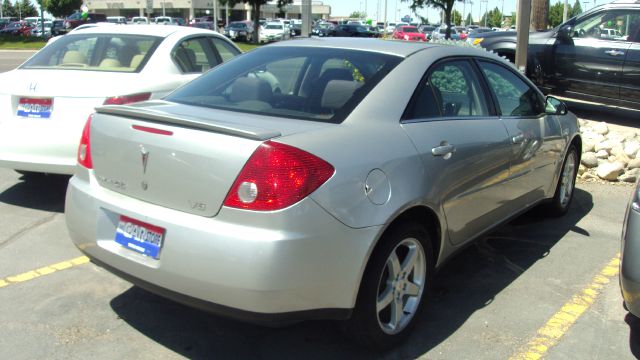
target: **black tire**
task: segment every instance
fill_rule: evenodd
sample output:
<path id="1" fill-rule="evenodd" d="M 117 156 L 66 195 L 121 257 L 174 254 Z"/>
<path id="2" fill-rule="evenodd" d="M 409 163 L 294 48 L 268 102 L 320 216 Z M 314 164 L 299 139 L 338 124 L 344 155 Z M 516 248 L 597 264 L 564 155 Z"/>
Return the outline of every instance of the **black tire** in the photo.
<path id="1" fill-rule="evenodd" d="M 573 199 L 576 178 L 579 165 L 579 157 L 575 146 L 571 145 L 565 157 L 554 196 L 550 202 L 545 205 L 544 209 L 549 216 L 554 217 L 558 217 L 567 213 Z M 568 169 L 568 166 L 572 166 L 574 169 Z M 569 190 L 569 194 L 566 193 L 567 189 Z M 565 172 L 569 172 L 566 175 Z"/>
<path id="2" fill-rule="evenodd" d="M 400 344 L 409 336 L 429 296 L 434 272 L 434 260 L 431 240 L 427 231 L 420 225 L 413 223 L 405 223 L 390 229 L 380 242 L 374 251 L 367 265 L 359 291 L 355 309 L 351 318 L 345 324 L 344 329 L 347 334 L 366 347 L 381 350 L 387 350 Z M 413 244 L 415 250 L 422 250 L 423 267 L 416 266 L 404 275 L 404 289 L 408 283 L 415 284 L 423 271 L 422 286 L 418 296 L 403 294 L 396 298 L 397 291 L 402 291 L 402 282 L 403 266 L 408 256 L 403 246 Z M 392 253 L 395 253 L 400 265 L 399 282 L 389 282 L 393 275 L 391 268 L 386 265 L 391 258 Z M 393 306 L 398 303 L 394 299 L 401 299 L 402 311 L 400 317 L 405 320 L 400 321 L 396 329 L 391 329 L 387 326 L 394 322 L 393 317 Z M 391 299 L 389 304 L 377 311 L 377 302 L 383 302 L 380 298 L 387 298 L 384 293 L 390 295 Z M 389 323 L 385 323 L 388 315 Z M 416 264 L 420 261 L 418 256 Z"/>

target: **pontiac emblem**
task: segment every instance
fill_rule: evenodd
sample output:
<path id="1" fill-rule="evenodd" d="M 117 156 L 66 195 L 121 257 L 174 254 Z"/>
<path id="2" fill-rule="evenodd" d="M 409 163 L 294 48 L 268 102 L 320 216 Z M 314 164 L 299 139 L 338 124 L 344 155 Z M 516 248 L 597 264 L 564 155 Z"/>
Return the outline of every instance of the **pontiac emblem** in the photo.
<path id="1" fill-rule="evenodd" d="M 144 147 L 145 146 L 140 145 L 141 152 L 142 156 L 143 174 L 146 174 L 146 171 L 149 153 Z"/>

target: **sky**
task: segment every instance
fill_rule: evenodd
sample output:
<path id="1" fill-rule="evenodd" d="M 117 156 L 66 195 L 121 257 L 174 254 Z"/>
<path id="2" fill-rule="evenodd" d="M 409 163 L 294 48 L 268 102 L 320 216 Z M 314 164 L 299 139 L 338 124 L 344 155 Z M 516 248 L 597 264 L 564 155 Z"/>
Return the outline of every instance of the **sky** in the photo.
<path id="1" fill-rule="evenodd" d="M 384 21 L 384 0 L 320 0 L 326 5 L 330 5 L 332 9 L 332 16 L 347 16 L 356 11 L 365 11 L 365 6 L 369 18 L 376 19 L 378 5 L 380 8 L 380 17 L 379 21 Z M 504 13 L 509 14 L 516 11 L 516 4 L 517 0 L 486 0 L 473 0 L 466 3 L 464 11 L 465 15 L 471 12 L 473 18 L 477 21 L 479 15 L 485 13 L 485 6 L 490 10 L 496 7 L 501 10 L 504 5 Z M 409 8 L 410 2 L 406 2 L 399 0 L 386 0 L 387 4 L 387 18 L 388 22 L 397 21 L 403 16 L 408 15 L 417 19 L 412 13 Z M 439 22 L 439 11 L 432 8 L 426 8 L 418 10 L 418 14 L 429 19 L 431 23 L 435 23 Z M 592 7 L 594 3 L 598 5 L 607 3 L 611 0 L 590 0 L 586 3 L 580 0 L 583 11 Z M 456 1 L 454 9 L 463 12 L 463 1 Z M 575 0 L 568 0 L 570 6 L 574 4 Z M 551 5 L 556 2 L 561 0 L 551 0 Z"/>

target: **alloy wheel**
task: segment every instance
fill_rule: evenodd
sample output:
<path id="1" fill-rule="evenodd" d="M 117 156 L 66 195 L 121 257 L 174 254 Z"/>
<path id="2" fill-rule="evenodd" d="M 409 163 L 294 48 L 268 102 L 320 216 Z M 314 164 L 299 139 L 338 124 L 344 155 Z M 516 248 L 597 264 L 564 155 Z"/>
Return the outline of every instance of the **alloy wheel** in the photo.
<path id="1" fill-rule="evenodd" d="M 419 306 L 425 288 L 426 274 L 426 259 L 424 250 L 419 240 L 412 238 L 407 238 L 400 242 L 391 252 L 388 257 L 378 284 L 376 307 L 376 312 L 378 323 L 383 332 L 392 335 L 399 333 L 410 323 Z"/>

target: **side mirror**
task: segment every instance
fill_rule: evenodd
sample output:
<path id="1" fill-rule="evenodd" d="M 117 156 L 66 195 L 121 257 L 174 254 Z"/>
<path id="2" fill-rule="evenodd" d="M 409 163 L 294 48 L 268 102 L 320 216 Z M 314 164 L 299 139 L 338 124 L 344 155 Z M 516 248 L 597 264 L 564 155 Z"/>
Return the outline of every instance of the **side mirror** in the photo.
<path id="1" fill-rule="evenodd" d="M 570 41 L 572 37 L 573 29 L 574 28 L 570 25 L 563 25 L 559 30 L 557 34 L 557 38 L 563 41 Z"/>
<path id="2" fill-rule="evenodd" d="M 568 111 L 566 104 L 560 100 L 552 96 L 547 96 L 545 104 L 545 113 L 548 115 L 567 115 Z"/>

